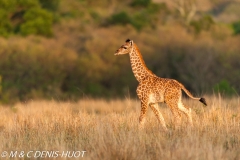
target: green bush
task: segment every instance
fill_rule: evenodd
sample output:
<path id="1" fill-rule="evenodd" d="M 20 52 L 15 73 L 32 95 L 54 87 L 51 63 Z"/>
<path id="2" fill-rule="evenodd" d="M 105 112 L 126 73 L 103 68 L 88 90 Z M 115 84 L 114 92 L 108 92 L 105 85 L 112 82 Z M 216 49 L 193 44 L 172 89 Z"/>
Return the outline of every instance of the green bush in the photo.
<path id="1" fill-rule="evenodd" d="M 15 8 L 17 1 L 18 0 L 0 0 L 0 3 L 1 9 L 5 9 L 7 11 L 11 11 Z"/>
<path id="2" fill-rule="evenodd" d="M 7 37 L 10 33 L 11 35 L 12 30 L 12 26 L 8 18 L 7 12 L 5 10 L 1 9 L 0 10 L 0 36 L 2 36 Z"/>
<path id="3" fill-rule="evenodd" d="M 235 94 L 236 94 L 236 92 L 232 86 L 231 86 L 227 80 L 222 80 L 214 86 L 214 91 L 218 93 L 222 93 L 226 95 L 231 96 Z"/>
<path id="4" fill-rule="evenodd" d="M 11 1 L 4 0 L 0 0 L 0 20 L 1 18 L 0 25 L 0 36 L 2 36 L 6 37 L 11 34 L 13 33 L 18 34 L 19 32 L 23 35 L 35 34 L 39 35 L 48 36 L 52 36 L 53 13 L 49 11 L 56 11 L 58 7 L 60 0 L 9 0 Z"/>
<path id="5" fill-rule="evenodd" d="M 131 6 L 135 6 L 146 7 L 150 4 L 151 4 L 151 0 L 133 0 L 133 3 L 132 1 Z"/>
<path id="6" fill-rule="evenodd" d="M 127 12 L 124 11 L 114 14 L 108 18 L 108 24 L 113 25 L 124 25 L 128 24 L 132 25 L 135 29 L 139 31 L 146 27 L 151 26 L 149 27 L 154 27 L 157 25 L 161 17 L 161 20 L 164 19 L 163 16 L 164 14 L 169 13 L 168 9 L 165 3 L 152 3 L 151 0 L 136 0 L 131 3 L 131 6 L 133 6 L 131 13 L 131 14 Z M 135 6 L 140 6 L 144 7 L 139 10 L 136 10 Z"/>
<path id="7" fill-rule="evenodd" d="M 32 8 L 26 12 L 23 17 L 25 22 L 20 26 L 20 30 L 21 34 L 25 35 L 34 34 L 38 35 L 51 36 L 53 32 L 52 31 L 52 25 L 53 21 L 52 14 L 49 12 L 43 9 L 39 8 Z"/>
<path id="8" fill-rule="evenodd" d="M 136 13 L 133 17 L 131 21 L 131 23 L 138 31 L 142 29 L 144 27 L 150 24 L 148 16 L 149 15 L 145 12 L 139 12 L 141 13 Z"/>
<path id="9" fill-rule="evenodd" d="M 206 15 L 202 17 L 198 20 L 191 21 L 190 26 L 192 26 L 194 29 L 195 33 L 199 33 L 204 30 L 206 31 L 210 29 L 214 23 L 214 21 L 210 15 Z"/>
<path id="10" fill-rule="evenodd" d="M 130 24 L 131 22 L 131 17 L 125 12 L 123 11 L 112 15 L 108 21 L 109 24 L 118 24 L 123 25 Z"/>
<path id="11" fill-rule="evenodd" d="M 21 7 L 23 10 L 32 8 L 33 7 L 40 7 L 40 5 L 39 0 L 16 0 L 17 4 L 16 2 L 16 8 Z"/>
<path id="12" fill-rule="evenodd" d="M 58 8 L 60 3 L 60 0 L 39 0 L 40 4 L 41 4 L 42 8 L 52 11 L 57 11 Z"/>
<path id="13" fill-rule="evenodd" d="M 236 21 L 238 22 L 234 22 L 232 25 L 233 31 L 234 29 L 234 31 L 235 36 L 236 34 L 240 34 L 240 21 Z"/>

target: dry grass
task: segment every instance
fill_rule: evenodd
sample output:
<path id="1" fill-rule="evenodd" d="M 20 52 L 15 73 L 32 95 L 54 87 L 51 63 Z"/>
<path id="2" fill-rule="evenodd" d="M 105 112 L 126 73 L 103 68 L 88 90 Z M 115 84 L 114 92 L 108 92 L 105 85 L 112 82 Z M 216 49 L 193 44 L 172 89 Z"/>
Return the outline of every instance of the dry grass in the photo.
<path id="1" fill-rule="evenodd" d="M 144 130 L 138 130 L 138 118 L 140 110 L 140 105 L 138 101 L 134 100 L 84 100 L 74 103 L 50 101 L 33 101 L 25 103 L 20 103 L 10 107 L 4 106 L 0 106 L 0 111 L 1 115 L 0 120 L 0 151 L 22 150 L 26 151 L 37 150 L 83 150 L 87 151 L 83 159 L 168 159 L 176 159 L 180 160 L 195 159 L 202 159 L 206 160 L 217 159 L 240 159 L 240 113 L 240 105 L 239 98 L 229 99 L 213 96 L 207 98 L 209 105 L 206 109 L 198 102 L 192 100 L 184 99 L 186 105 L 193 107 L 193 116 L 194 128 L 191 129 L 187 127 L 186 119 L 183 115 L 181 130 L 175 130 L 173 126 L 173 122 L 170 110 L 165 105 L 161 105 L 160 110 L 161 110 L 170 130 L 170 134 L 161 132 L 155 117 L 150 108 L 147 117 L 146 126 Z"/>

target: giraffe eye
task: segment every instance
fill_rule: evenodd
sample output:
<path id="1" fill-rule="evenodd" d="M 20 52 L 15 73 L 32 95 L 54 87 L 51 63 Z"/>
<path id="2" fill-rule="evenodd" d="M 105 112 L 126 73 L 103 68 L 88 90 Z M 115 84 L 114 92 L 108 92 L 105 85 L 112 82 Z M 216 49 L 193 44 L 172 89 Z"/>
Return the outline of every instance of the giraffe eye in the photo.
<path id="1" fill-rule="evenodd" d="M 125 49 L 127 49 L 127 47 L 122 47 Z"/>

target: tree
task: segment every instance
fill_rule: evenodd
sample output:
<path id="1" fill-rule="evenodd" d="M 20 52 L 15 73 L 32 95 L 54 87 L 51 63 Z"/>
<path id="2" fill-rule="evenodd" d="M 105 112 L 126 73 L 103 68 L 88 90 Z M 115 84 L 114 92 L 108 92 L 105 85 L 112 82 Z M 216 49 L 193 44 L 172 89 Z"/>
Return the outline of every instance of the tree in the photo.
<path id="1" fill-rule="evenodd" d="M 56 11 L 60 0 L 5 0 L 0 0 L 0 7 L 1 5 L 0 12 L 0 36 L 8 37 L 9 34 L 16 34 L 20 33 L 24 35 L 34 34 L 47 36 L 51 36 L 52 34 L 53 15 L 54 13 L 50 11 Z"/>
<path id="2" fill-rule="evenodd" d="M 39 8 L 32 8 L 26 12 L 23 17 L 25 22 L 21 25 L 20 30 L 20 32 L 24 35 L 35 34 L 40 35 L 51 36 L 52 34 L 52 25 L 53 21 L 52 14 L 49 12 L 43 9 Z"/>
<path id="3" fill-rule="evenodd" d="M 184 20 L 185 23 L 188 24 L 189 24 L 196 13 L 197 9 L 196 4 L 196 0 L 174 0 L 174 5 L 175 7 L 179 12 L 181 16 Z"/>

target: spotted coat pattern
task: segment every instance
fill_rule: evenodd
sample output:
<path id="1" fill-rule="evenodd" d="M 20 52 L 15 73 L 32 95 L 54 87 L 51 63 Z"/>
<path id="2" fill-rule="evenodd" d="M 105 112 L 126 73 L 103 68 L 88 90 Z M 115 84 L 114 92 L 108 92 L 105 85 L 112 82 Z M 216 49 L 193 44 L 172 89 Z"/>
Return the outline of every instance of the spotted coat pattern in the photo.
<path id="1" fill-rule="evenodd" d="M 127 39 L 124 45 L 121 46 L 115 53 L 115 55 L 130 54 L 130 60 L 133 73 L 139 83 L 136 91 L 139 98 L 141 102 L 141 111 L 139 119 L 141 129 L 145 121 L 146 113 L 149 106 L 152 109 L 163 129 L 163 130 L 168 131 L 163 117 L 161 113 L 158 108 L 158 102 L 162 102 L 166 103 L 171 110 L 175 120 L 174 121 L 177 128 L 180 125 L 181 113 L 183 113 L 187 116 L 190 126 L 193 126 L 191 112 L 191 108 L 188 107 L 182 104 L 182 95 L 181 90 L 183 90 L 189 97 L 193 99 L 198 100 L 204 104 L 207 105 L 204 98 L 197 98 L 193 97 L 191 93 L 179 82 L 173 79 L 161 78 L 157 76 L 153 73 L 147 68 L 140 52 L 136 44 L 131 40 Z"/>

